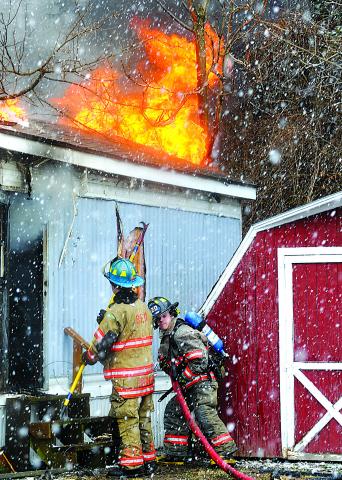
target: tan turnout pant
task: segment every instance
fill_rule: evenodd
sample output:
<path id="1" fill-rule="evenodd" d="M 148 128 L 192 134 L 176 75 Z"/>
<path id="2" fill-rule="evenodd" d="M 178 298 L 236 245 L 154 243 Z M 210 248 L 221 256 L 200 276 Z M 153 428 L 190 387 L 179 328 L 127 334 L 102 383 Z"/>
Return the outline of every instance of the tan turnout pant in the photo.
<path id="1" fill-rule="evenodd" d="M 151 394 L 141 397 L 125 399 L 121 397 L 114 388 L 111 397 L 111 406 L 109 416 L 115 418 L 117 423 L 120 436 L 120 443 L 119 464 L 124 467 L 129 468 L 135 468 L 143 465 L 145 462 L 154 461 L 156 457 L 152 433 L 151 418 L 151 414 L 153 410 L 153 400 Z"/>

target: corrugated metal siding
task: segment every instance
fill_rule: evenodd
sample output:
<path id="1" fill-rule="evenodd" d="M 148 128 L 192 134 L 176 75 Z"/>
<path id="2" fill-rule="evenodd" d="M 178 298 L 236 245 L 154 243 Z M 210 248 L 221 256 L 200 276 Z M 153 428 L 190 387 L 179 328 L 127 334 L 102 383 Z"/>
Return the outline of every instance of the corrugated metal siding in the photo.
<path id="1" fill-rule="evenodd" d="M 5 445 L 5 441 L 6 423 L 6 409 L 5 405 L 0 405 L 0 447 Z"/>
<path id="2" fill-rule="evenodd" d="M 145 248 L 147 271 L 147 298 L 161 294 L 180 302 L 182 310 L 199 308 L 211 287 L 233 253 L 240 239 L 240 225 L 238 220 L 174 210 L 128 204 L 119 204 L 122 220 L 127 233 L 142 220 L 150 224 L 146 237 Z M 63 268 L 65 289 L 63 309 L 65 325 L 71 325 L 87 339 L 94 329 L 94 320 L 100 308 L 106 305 L 110 295 L 110 286 L 101 274 L 101 269 L 105 261 L 111 258 L 116 253 L 116 224 L 114 214 L 115 203 L 90 199 L 80 199 L 78 203 L 78 213 L 74 226 Z M 69 355 L 66 349 L 66 358 L 71 358 L 71 342 L 69 342 Z M 58 318 L 53 326 L 60 324 L 59 331 L 63 328 Z M 226 239 L 222 249 L 222 238 Z"/>
<path id="3" fill-rule="evenodd" d="M 43 204 L 40 204 L 40 197 L 28 201 L 24 195 L 16 195 L 11 206 L 11 236 L 14 249 L 19 235 L 27 242 L 26 230 L 33 218 L 40 231 L 43 224 L 48 224 L 48 311 L 45 329 L 45 359 L 46 375 L 53 378 L 70 373 L 72 354 L 72 341 L 63 334 L 64 326 L 71 326 L 85 338 L 90 339 L 96 325 L 94 320 L 100 308 L 105 307 L 110 296 L 110 286 L 100 273 L 104 263 L 116 253 L 116 238 L 115 201 L 77 198 L 77 212 L 63 264 L 58 269 L 58 263 L 73 217 L 72 197 L 70 190 L 57 207 L 45 194 Z M 126 234 L 141 221 L 150 223 L 146 237 L 147 297 L 163 294 L 174 301 L 179 301 L 182 311 L 199 308 L 240 241 L 240 220 L 163 208 L 120 203 L 119 206 Z M 91 372 L 101 371 L 100 365 Z"/>
<path id="4" fill-rule="evenodd" d="M 163 446 L 164 434 L 164 414 L 165 408 L 170 399 L 172 398 L 173 394 L 169 396 L 160 403 L 158 401 L 162 395 L 162 393 L 156 393 L 153 395 L 154 399 L 154 410 L 152 413 L 152 423 L 154 442 L 156 448 L 160 448 Z"/>
<path id="5" fill-rule="evenodd" d="M 110 401 L 109 396 L 91 396 L 90 399 L 90 415 L 93 416 L 107 416 L 110 408 Z"/>
<path id="6" fill-rule="evenodd" d="M 10 210 L 10 236 L 12 249 L 27 248 L 30 241 L 41 235 L 44 225 L 48 228 L 48 277 L 47 316 L 44 331 L 44 357 L 45 377 L 61 382 L 61 377 L 67 376 L 71 384 L 72 341 L 62 333 L 65 326 L 71 326 L 85 338 L 90 339 L 96 326 L 95 319 L 99 309 L 107 305 L 110 294 L 110 286 L 101 273 L 104 262 L 113 257 L 116 251 L 115 201 L 77 198 L 77 212 L 62 265 L 58 267 L 60 256 L 66 241 L 74 213 L 71 188 L 60 195 L 57 207 L 47 194 L 35 194 L 33 199 L 27 200 L 26 195 L 18 194 L 12 196 Z M 183 311 L 200 307 L 212 286 L 234 252 L 240 240 L 240 221 L 236 219 L 170 209 L 119 203 L 120 210 L 126 234 L 141 221 L 150 223 L 146 238 L 145 248 L 147 271 L 147 298 L 162 294 L 174 301 L 178 300 Z M 152 418 L 156 446 L 161 447 L 163 439 L 163 415 L 166 401 L 157 403 L 161 391 L 155 393 L 155 409 Z M 91 414 L 96 415 L 107 415 L 109 407 L 109 396 L 91 396 Z M 101 373 L 101 365 L 91 368 L 91 374 Z M 64 380 L 60 386 L 60 394 L 66 391 Z M 163 389 L 158 379 L 156 383 L 157 390 Z M 4 433 L 0 421 L 0 435 Z M 158 341 L 154 346 L 156 355 Z"/>

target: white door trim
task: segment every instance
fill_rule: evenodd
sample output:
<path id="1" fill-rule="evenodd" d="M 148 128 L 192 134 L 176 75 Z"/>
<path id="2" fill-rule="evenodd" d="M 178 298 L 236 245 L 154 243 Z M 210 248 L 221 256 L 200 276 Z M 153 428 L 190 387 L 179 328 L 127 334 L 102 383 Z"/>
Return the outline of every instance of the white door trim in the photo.
<path id="1" fill-rule="evenodd" d="M 302 384 L 312 395 L 328 412 L 314 425 L 294 447 L 293 450 L 294 452 L 298 452 L 302 451 L 309 442 L 327 425 L 329 421 L 333 418 L 342 426 L 342 414 L 338 412 L 342 406 L 342 396 L 336 404 L 332 404 L 312 382 L 297 368 L 294 371 L 294 375 Z M 342 370 L 342 363 L 339 369 Z M 324 417 L 324 421 L 322 421 Z"/>
<path id="2" fill-rule="evenodd" d="M 297 248 L 278 248 L 278 281 L 279 303 L 279 343 L 280 377 L 280 398 L 281 432 L 282 453 L 284 457 L 294 458 L 293 454 L 295 450 L 299 452 L 312 440 L 310 432 L 307 433 L 295 447 L 294 377 L 298 378 L 311 393 L 318 391 L 321 396 L 319 401 L 327 408 L 327 412 L 313 428 L 317 429 L 321 426 L 320 430 L 334 417 L 342 418 L 339 412 L 340 400 L 332 405 L 316 387 L 309 389 L 309 383 L 313 385 L 300 370 L 318 369 L 327 370 L 342 370 L 342 363 L 336 362 L 294 362 L 293 313 L 293 291 L 292 272 L 293 264 L 300 263 L 329 263 L 342 262 L 342 247 L 301 247 Z M 306 454 L 301 453 L 301 458 Z"/>

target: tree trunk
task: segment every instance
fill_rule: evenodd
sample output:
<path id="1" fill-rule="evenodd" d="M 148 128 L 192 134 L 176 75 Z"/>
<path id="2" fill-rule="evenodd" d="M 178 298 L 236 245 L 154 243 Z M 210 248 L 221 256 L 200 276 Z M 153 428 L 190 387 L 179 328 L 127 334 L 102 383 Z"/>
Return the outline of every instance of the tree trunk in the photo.
<path id="1" fill-rule="evenodd" d="M 209 128 L 209 114 L 208 91 L 208 77 L 206 65 L 206 50 L 205 35 L 206 13 L 206 9 L 202 4 L 195 10 L 191 2 L 189 3 L 190 11 L 193 20 L 196 50 L 197 76 L 197 84 L 198 108 L 200 123 L 209 136 L 210 133 Z"/>

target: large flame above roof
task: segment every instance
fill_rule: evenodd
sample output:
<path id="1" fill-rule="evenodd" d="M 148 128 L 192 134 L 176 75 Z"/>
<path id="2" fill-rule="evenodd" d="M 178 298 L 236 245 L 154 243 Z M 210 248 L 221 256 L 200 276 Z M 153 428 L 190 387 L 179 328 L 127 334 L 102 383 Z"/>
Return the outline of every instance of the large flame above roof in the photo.
<path id="1" fill-rule="evenodd" d="M 176 34 L 165 34 L 159 30 L 150 28 L 147 22 L 135 21 L 134 26 L 138 36 L 145 46 L 146 58 L 136 66 L 142 77 L 139 88 L 135 84 L 135 91 L 127 89 L 127 76 L 109 67 L 99 66 L 82 85 L 72 85 L 67 89 L 63 98 L 53 100 L 64 113 L 62 122 L 89 131 L 99 132 L 107 138 L 117 141 L 118 136 L 133 142 L 151 147 L 159 152 L 163 152 L 195 164 L 200 164 L 205 161 L 207 154 L 209 132 L 200 123 L 198 112 L 196 50 L 194 42 Z M 217 61 L 218 56 L 219 42 L 211 28 L 206 26 L 206 51 L 208 72 L 216 64 L 216 72 L 221 73 L 222 61 Z M 216 73 L 209 72 L 209 86 L 213 87 L 218 80 Z"/>

